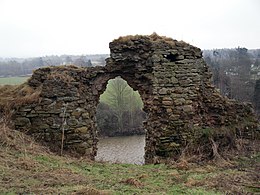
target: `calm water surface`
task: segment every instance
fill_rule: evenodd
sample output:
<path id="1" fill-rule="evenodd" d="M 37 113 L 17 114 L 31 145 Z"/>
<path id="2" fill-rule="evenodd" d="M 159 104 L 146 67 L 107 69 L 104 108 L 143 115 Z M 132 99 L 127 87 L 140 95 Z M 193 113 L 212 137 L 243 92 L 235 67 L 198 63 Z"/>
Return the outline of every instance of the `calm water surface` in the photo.
<path id="1" fill-rule="evenodd" d="M 134 136 L 129 136 L 115 137 L 103 138 L 99 140 L 98 147 L 97 155 L 95 159 L 97 161 L 106 161 L 114 163 L 118 163 L 139 164 L 144 164 L 144 155 L 145 139 L 145 135 L 136 135 Z"/>

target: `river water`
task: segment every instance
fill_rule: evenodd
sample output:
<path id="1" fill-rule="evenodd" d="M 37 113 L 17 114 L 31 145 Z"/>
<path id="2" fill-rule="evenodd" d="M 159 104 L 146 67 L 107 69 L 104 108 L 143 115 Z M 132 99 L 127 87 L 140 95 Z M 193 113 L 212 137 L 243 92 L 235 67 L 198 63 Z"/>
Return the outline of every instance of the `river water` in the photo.
<path id="1" fill-rule="evenodd" d="M 144 164 L 144 156 L 145 150 L 144 152 L 145 142 L 145 135 L 137 135 L 133 136 L 125 136 L 115 137 L 103 138 L 99 139 L 98 146 L 97 156 L 95 158 L 96 161 L 105 161 L 115 163 L 139 164 Z"/>

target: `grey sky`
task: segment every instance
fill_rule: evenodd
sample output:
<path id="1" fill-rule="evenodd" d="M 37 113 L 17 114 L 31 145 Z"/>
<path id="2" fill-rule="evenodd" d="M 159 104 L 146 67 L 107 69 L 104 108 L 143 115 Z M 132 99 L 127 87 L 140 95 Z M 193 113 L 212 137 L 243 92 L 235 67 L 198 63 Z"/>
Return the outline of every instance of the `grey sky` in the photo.
<path id="1" fill-rule="evenodd" d="M 48 55 L 109 53 L 108 43 L 119 36 L 134 34 L 151 34 L 155 32 L 160 35 L 168 36 L 178 40 L 183 40 L 202 49 L 241 47 L 254 48 L 260 48 L 260 0 L 180 0 L 178 1 L 172 0 L 83 0 L 0 0 L 0 57 L 28 57 Z"/>

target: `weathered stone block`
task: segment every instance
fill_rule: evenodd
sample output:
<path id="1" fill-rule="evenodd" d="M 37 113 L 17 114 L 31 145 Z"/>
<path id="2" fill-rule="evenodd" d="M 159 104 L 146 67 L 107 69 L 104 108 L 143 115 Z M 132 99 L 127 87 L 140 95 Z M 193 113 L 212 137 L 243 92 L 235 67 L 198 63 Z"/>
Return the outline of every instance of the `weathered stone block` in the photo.
<path id="1" fill-rule="evenodd" d="M 176 58 L 176 60 L 183 60 L 184 58 L 184 56 L 182 55 L 178 55 Z"/>
<path id="2" fill-rule="evenodd" d="M 166 95 L 168 91 L 166 88 L 162 88 L 159 90 L 159 94 L 162 95 Z"/>
<path id="3" fill-rule="evenodd" d="M 178 79 L 177 78 L 173 76 L 172 78 L 171 76 L 171 83 L 174 84 L 179 83 Z"/>
<path id="4" fill-rule="evenodd" d="M 172 113 L 172 109 L 171 108 L 167 108 L 166 111 L 168 113 Z"/>
<path id="5" fill-rule="evenodd" d="M 32 108 L 28 106 L 27 107 L 23 107 L 19 108 L 19 111 L 22 112 L 28 112 L 32 110 Z"/>
<path id="6" fill-rule="evenodd" d="M 68 125 L 72 127 L 74 127 L 78 125 L 79 123 L 79 121 L 77 119 L 73 118 L 69 118 L 67 122 Z"/>
<path id="7" fill-rule="evenodd" d="M 71 115 L 77 118 L 79 118 L 85 110 L 81 108 L 78 108 L 72 112 Z"/>
<path id="8" fill-rule="evenodd" d="M 193 106 L 191 105 L 184 105 L 183 107 L 183 111 L 186 112 L 192 112 L 193 110 Z"/>
<path id="9" fill-rule="evenodd" d="M 40 130 L 43 130 L 48 129 L 51 127 L 49 125 L 45 123 L 40 123 L 42 124 L 38 124 L 37 128 Z"/>
<path id="10" fill-rule="evenodd" d="M 178 106 L 182 105 L 187 101 L 183 98 L 177 98 L 175 99 L 174 100 L 174 105 Z"/>
<path id="11" fill-rule="evenodd" d="M 162 103 L 164 106 L 172 106 L 173 105 L 173 101 L 169 101 L 163 100 Z"/>
<path id="12" fill-rule="evenodd" d="M 79 100 L 79 97 L 58 97 L 57 100 L 59 101 L 72 102 Z"/>
<path id="13" fill-rule="evenodd" d="M 169 119 L 174 121 L 179 119 L 180 117 L 180 115 L 176 115 L 172 114 L 173 115 L 170 115 Z"/>
<path id="14" fill-rule="evenodd" d="M 15 119 L 15 125 L 18 126 L 26 127 L 31 125 L 31 123 L 29 119 L 25 117 L 19 117 Z"/>
<path id="15" fill-rule="evenodd" d="M 85 119 L 89 118 L 90 116 L 88 112 L 86 112 L 82 114 L 82 118 Z"/>
<path id="16" fill-rule="evenodd" d="M 77 133 L 83 134 L 87 134 L 89 132 L 89 128 L 87 127 L 78 127 L 80 128 L 76 128 L 75 131 Z"/>
<path id="17" fill-rule="evenodd" d="M 35 113 L 36 114 L 33 113 L 29 113 L 31 114 L 24 115 L 29 118 L 34 117 L 38 117 L 39 115 Z"/>

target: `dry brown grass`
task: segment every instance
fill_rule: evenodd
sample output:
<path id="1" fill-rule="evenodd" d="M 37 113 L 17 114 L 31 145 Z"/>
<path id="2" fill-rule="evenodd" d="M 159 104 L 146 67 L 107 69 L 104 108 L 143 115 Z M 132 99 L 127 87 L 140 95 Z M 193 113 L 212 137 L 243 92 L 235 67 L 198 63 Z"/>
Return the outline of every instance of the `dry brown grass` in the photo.
<path id="1" fill-rule="evenodd" d="M 156 33 L 155 32 L 150 35 L 131 35 L 119 37 L 120 38 L 113 40 L 119 42 L 124 43 L 140 39 L 146 39 L 153 42 L 161 43 L 165 43 L 171 45 L 173 47 L 175 47 L 177 42 L 179 43 L 177 44 L 184 46 L 182 47 L 189 46 L 189 44 L 183 41 L 178 41 L 169 37 L 164 36 L 160 36 Z"/>
<path id="2" fill-rule="evenodd" d="M 40 101 L 41 86 L 36 89 L 35 89 L 31 87 L 26 83 L 24 83 L 24 84 L 16 86 L 4 85 L 6 86 L 0 86 L 0 121 L 4 122 L 7 126 L 11 122 L 11 118 L 14 111 L 16 109 L 20 106 L 33 103 Z"/>
<path id="3" fill-rule="evenodd" d="M 155 32 L 149 36 L 153 41 L 157 42 L 164 41 L 174 46 L 176 45 L 174 44 L 178 41 L 169 37 L 164 36 L 160 36 L 156 33 Z M 182 41 L 180 41 L 180 43 L 186 44 L 188 44 Z"/>
<path id="4" fill-rule="evenodd" d="M 247 170 L 243 172 L 225 173 L 221 173 L 210 179 L 206 184 L 208 187 L 212 188 L 216 188 L 220 190 L 225 191 L 227 195 L 228 194 L 259 194 L 260 187 L 259 178 L 260 177 L 259 172 L 257 173 L 260 170 L 255 169 L 257 170 L 251 171 Z M 256 193 L 251 192 L 251 193 L 248 192 L 249 188 L 250 189 Z"/>
<path id="5" fill-rule="evenodd" d="M 126 42 L 130 40 L 136 40 L 144 37 L 146 36 L 140 35 L 130 35 L 126 36 L 121 36 L 117 39 L 116 39 L 113 41 Z"/>
<path id="6" fill-rule="evenodd" d="M 182 159 L 181 159 L 176 163 L 176 167 L 181 170 L 188 170 L 189 168 L 189 164 L 186 160 Z"/>
<path id="7" fill-rule="evenodd" d="M 73 186 L 71 191 L 78 192 L 78 189 L 82 189 L 80 191 L 87 186 L 87 179 L 84 175 L 79 174 L 68 168 L 64 167 L 53 167 L 48 164 L 49 163 L 46 159 L 65 161 L 66 157 L 55 156 L 48 148 L 35 142 L 33 138 L 21 132 L 10 129 L 2 123 L 0 126 L 0 168 L 1 172 L 0 177 L 0 193 L 13 189 L 14 192 L 24 194 L 45 194 L 58 194 L 60 190 L 59 187 L 64 185 Z M 76 161 L 74 158 L 70 158 L 67 162 Z M 43 156 L 43 162 L 38 160 Z"/>
<path id="8" fill-rule="evenodd" d="M 0 147 L 10 148 L 22 153 L 26 156 L 28 154 L 38 154 L 45 153 L 43 154 L 50 153 L 50 152 L 48 148 L 40 145 L 36 143 L 34 139 L 32 137 L 25 134 L 21 132 L 11 129 L 3 122 L 1 122 L 0 125 Z"/>
<path id="9" fill-rule="evenodd" d="M 129 178 L 120 182 L 122 183 L 134 186 L 138 188 L 143 186 L 143 184 L 137 179 L 133 178 Z"/>
<path id="10" fill-rule="evenodd" d="M 200 181 L 190 178 L 188 178 L 184 185 L 187 187 L 198 186 L 204 186 L 202 185 L 206 182 L 204 181 Z"/>
<path id="11" fill-rule="evenodd" d="M 68 84 L 76 80 L 71 76 L 69 74 L 68 70 L 67 70 L 60 72 L 59 69 L 57 70 L 52 72 L 48 75 L 47 79 L 50 80 L 62 80 L 63 82 Z"/>
<path id="12" fill-rule="evenodd" d="M 113 193 L 107 190 L 98 190 L 94 188 L 89 187 L 85 188 L 87 187 L 83 188 L 74 193 L 71 194 L 74 195 L 112 195 Z"/>

